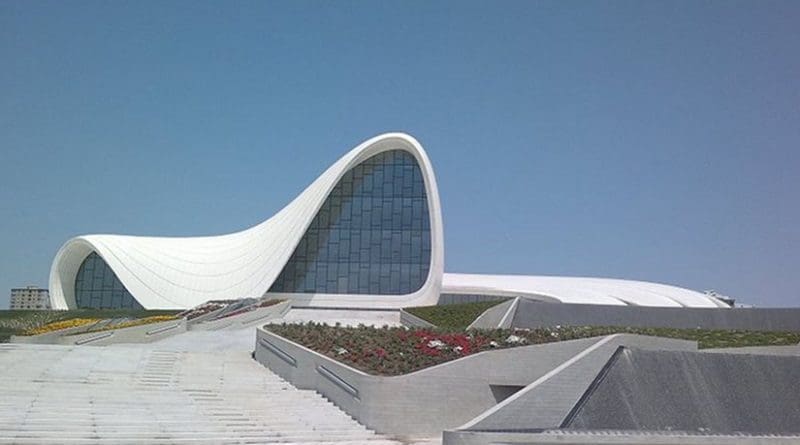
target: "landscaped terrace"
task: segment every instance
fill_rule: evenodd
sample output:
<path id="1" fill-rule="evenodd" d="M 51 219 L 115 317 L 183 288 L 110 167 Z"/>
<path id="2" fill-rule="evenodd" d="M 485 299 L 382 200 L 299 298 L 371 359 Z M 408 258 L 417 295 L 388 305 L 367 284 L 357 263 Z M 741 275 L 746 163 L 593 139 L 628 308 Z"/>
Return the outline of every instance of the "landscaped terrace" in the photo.
<path id="1" fill-rule="evenodd" d="M 525 330 L 498 329 L 461 331 L 430 329 L 410 329 L 403 327 L 384 327 L 380 328 L 361 326 L 355 328 L 310 323 L 306 324 L 269 324 L 265 328 L 280 336 L 365 372 L 377 375 L 401 375 L 476 353 L 490 350 L 624 333 L 697 341 L 699 348 L 725 348 L 730 347 L 795 345 L 800 343 L 800 332 L 772 332 L 724 330 L 651 328 L 597 327 L 572 327 L 562 326 Z"/>
<path id="2" fill-rule="evenodd" d="M 772 346 L 795 345 L 800 343 L 800 332 L 771 332 L 735 330 L 689 329 L 590 326 L 559 326 L 531 329 L 514 329 L 466 330 L 467 326 L 484 311 L 500 302 L 494 301 L 405 309 L 409 312 L 437 326 L 435 329 L 396 327 L 343 327 L 315 323 L 299 324 L 270 324 L 264 327 L 276 334 L 357 369 L 376 375 L 401 375 L 480 352 L 515 347 L 624 333 L 697 341 L 699 349 L 755 346 Z"/>
<path id="3" fill-rule="evenodd" d="M 37 335 L 73 327 L 86 326 L 80 332 L 115 329 L 163 321 L 174 318 L 180 311 L 170 310 L 99 309 L 78 309 L 80 310 L 59 311 L 51 310 L 47 311 L 17 310 L 0 311 L 0 342 L 7 342 L 12 335 Z"/>

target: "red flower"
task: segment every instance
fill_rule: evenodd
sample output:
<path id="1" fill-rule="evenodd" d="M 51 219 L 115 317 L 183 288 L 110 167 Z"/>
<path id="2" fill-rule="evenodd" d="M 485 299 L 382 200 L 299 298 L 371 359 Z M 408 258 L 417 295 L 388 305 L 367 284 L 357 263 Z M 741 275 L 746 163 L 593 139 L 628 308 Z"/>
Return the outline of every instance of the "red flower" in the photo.
<path id="1" fill-rule="evenodd" d="M 425 330 L 418 330 L 413 332 L 413 335 L 418 338 L 426 339 L 427 338 L 434 337 L 434 334 L 429 331 Z"/>

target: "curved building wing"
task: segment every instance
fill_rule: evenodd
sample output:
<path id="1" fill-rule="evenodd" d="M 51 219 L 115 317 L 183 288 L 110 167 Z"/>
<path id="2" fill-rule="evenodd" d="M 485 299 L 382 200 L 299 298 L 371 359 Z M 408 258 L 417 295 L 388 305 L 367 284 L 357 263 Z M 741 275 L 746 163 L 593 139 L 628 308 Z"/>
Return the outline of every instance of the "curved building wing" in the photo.
<path id="1" fill-rule="evenodd" d="M 296 304 L 334 307 L 389 308 L 437 304 L 441 294 L 489 296 L 518 296 L 549 302 L 655 306 L 726 307 L 721 301 L 697 292 L 661 284 L 613 279 L 492 275 L 444 274 L 444 250 L 441 206 L 433 169 L 425 151 L 413 137 L 393 132 L 366 141 L 339 159 L 289 204 L 268 220 L 243 231 L 220 236 L 175 238 L 108 235 L 84 235 L 68 240 L 56 254 L 50 273 L 50 294 L 53 308 L 62 309 L 82 307 L 170 309 L 194 307 L 207 301 L 269 296 L 292 299 Z"/>
<path id="2" fill-rule="evenodd" d="M 445 273 L 443 279 L 442 292 L 447 294 L 462 295 L 522 297 L 545 302 L 584 304 L 624 305 L 670 307 L 691 307 L 726 308 L 730 306 L 716 298 L 702 293 L 674 286 L 649 282 L 601 278 L 538 276 L 463 274 Z"/>
<path id="3" fill-rule="evenodd" d="M 259 297 L 268 292 L 288 263 L 310 265 L 315 279 L 324 273 L 325 285 L 293 282 L 302 275 L 293 269 L 291 281 L 284 272 L 277 294 L 320 306 L 396 307 L 435 304 L 439 295 L 443 270 L 443 235 L 440 202 L 434 173 L 426 153 L 415 139 L 405 134 L 385 134 L 366 141 L 339 159 L 293 201 L 271 218 L 247 230 L 222 236 L 174 238 L 104 235 L 79 236 L 66 242 L 56 254 L 50 273 L 51 300 L 54 308 L 74 308 L 85 299 L 90 307 L 119 307 L 127 292 L 142 306 L 149 309 L 193 307 L 209 300 Z M 354 267 L 338 269 L 338 255 L 347 260 L 353 259 L 349 251 L 352 239 L 347 238 L 348 252 L 344 252 L 341 238 L 322 247 L 312 255 L 293 255 L 313 222 L 316 233 L 327 224 L 327 237 L 349 236 L 368 237 L 359 247 L 359 258 Z M 355 215 L 354 201 L 358 201 L 360 219 L 344 227 L 340 224 L 344 209 Z M 94 252 L 108 268 L 100 267 L 87 274 L 86 261 Z M 337 187 L 344 176 L 354 176 L 359 169 L 362 189 L 353 190 L 353 179 Z M 403 249 L 413 243 L 420 255 L 404 255 Z M 340 192 L 351 197 L 331 202 L 329 195 Z M 80 276 L 90 280 L 91 295 L 85 294 L 86 282 L 76 280 Z M 367 279 L 363 287 L 355 288 L 349 279 L 362 280 Z M 425 233 L 429 239 L 418 241 L 411 235 Z M 425 227 L 407 226 L 422 219 Z M 401 278 L 404 271 L 415 280 Z M 334 261 L 331 246 L 338 248 Z M 321 239 L 308 236 L 319 246 Z M 114 274 L 94 272 L 111 269 Z M 114 286 L 115 277 L 123 287 Z M 424 208 L 428 215 L 416 214 Z M 412 175 L 410 179 L 403 176 L 407 171 Z M 420 203 L 419 196 L 424 196 L 425 204 Z M 381 157 L 381 163 L 370 160 Z M 326 216 L 318 218 L 322 209 Z M 310 285 L 313 292 L 305 292 Z"/>

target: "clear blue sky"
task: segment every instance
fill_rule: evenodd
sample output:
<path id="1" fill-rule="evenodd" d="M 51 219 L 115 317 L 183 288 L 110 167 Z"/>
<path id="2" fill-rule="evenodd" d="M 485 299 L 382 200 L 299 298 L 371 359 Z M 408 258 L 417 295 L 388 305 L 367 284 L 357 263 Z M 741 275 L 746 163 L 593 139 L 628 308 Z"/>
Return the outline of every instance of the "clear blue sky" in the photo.
<path id="1" fill-rule="evenodd" d="M 2 1 L 0 13 L 0 307 L 6 307 L 9 288 L 29 284 L 46 285 L 52 256 L 68 237 L 88 233 L 159 235 L 217 234 L 238 230 L 270 217 L 348 149 L 368 138 L 386 131 L 405 131 L 420 139 L 434 163 L 443 204 L 447 271 L 617 277 L 664 282 L 699 290 L 713 289 L 759 306 L 800 306 L 800 3 L 795 1 L 645 2 L 434 2 L 430 1 L 352 2 L 64 2 Z"/>

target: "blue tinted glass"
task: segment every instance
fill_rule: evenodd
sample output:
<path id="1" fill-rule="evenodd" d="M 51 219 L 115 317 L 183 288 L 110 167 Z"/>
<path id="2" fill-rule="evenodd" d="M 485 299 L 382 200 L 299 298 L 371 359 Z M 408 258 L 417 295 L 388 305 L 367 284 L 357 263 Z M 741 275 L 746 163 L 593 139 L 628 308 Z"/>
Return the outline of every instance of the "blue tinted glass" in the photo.
<path id="1" fill-rule="evenodd" d="M 429 273 L 431 249 L 430 219 L 422 173 L 414 156 L 400 149 L 377 154 L 347 172 L 331 192 L 307 230 L 284 269 L 271 287 L 270 292 L 303 293 L 402 295 L 416 292 L 424 283 Z"/>
<path id="2" fill-rule="evenodd" d="M 121 308 L 142 309 L 142 307 L 124 287 L 113 271 L 97 253 L 93 252 L 83 261 L 76 276 L 75 291 L 76 304 L 78 308 L 117 309 Z"/>

